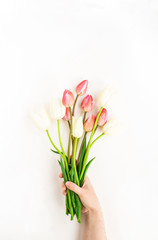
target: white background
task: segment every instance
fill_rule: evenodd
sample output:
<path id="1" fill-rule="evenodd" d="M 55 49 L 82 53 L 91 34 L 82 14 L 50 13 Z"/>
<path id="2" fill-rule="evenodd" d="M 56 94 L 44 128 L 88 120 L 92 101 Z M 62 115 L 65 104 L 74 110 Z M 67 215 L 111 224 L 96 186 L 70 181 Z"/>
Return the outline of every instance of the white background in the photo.
<path id="1" fill-rule="evenodd" d="M 98 93 L 106 83 L 112 84 L 121 90 L 122 102 L 120 106 L 120 114 L 123 118 L 125 123 L 125 130 L 122 134 L 112 137 L 106 137 L 96 144 L 91 153 L 96 159 L 90 168 L 88 174 L 96 190 L 102 206 L 106 227 L 107 235 L 109 240 L 158 240 L 157 224 L 158 220 L 158 153 L 157 149 L 158 129 L 158 100 L 157 91 L 158 71 L 158 0 L 150 0 L 107 1 L 99 0 L 45 0 L 9 1 L 2 0 L 0 4 L 0 108 L 1 115 L 0 123 L 0 240 L 25 240 L 80 239 L 80 227 L 76 221 L 71 222 L 65 214 L 65 201 L 60 189 L 61 181 L 58 177 L 60 171 L 56 158 L 50 151 L 50 145 L 45 133 L 35 127 L 29 117 L 30 112 L 43 103 L 47 104 L 52 96 L 61 96 L 64 88 L 73 89 L 82 79 L 89 79 L 88 93 L 92 93 L 96 102 Z M 55 126 L 57 125 L 53 122 L 51 134 L 54 140 L 58 144 Z M 66 141 L 66 127 L 63 137 Z"/>

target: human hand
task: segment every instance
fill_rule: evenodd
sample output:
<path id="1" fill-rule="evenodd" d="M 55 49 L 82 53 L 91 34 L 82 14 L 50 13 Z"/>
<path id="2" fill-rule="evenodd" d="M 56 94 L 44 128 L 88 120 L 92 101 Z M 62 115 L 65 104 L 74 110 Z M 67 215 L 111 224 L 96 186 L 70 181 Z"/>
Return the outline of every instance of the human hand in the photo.
<path id="1" fill-rule="evenodd" d="M 86 176 L 82 187 L 80 187 L 74 183 L 69 181 L 65 184 L 63 180 L 62 185 L 62 192 L 65 197 L 67 193 L 66 188 L 66 187 L 77 194 L 78 194 L 79 197 L 82 203 L 82 207 L 81 212 L 83 213 L 99 211 L 101 210 L 100 204 L 96 194 L 88 177 Z M 61 172 L 59 175 L 60 178 L 63 178 L 63 176 Z"/>

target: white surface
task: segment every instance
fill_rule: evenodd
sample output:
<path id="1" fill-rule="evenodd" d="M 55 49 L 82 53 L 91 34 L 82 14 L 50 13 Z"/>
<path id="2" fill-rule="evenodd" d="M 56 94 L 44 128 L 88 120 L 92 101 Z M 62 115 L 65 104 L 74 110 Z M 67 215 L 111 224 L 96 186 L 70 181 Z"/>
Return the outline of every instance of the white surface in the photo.
<path id="1" fill-rule="evenodd" d="M 157 70 L 158 62 L 158 2 L 145 0 L 111 1 L 96 0 L 72 1 L 68 0 L 26 1 L 6 1 L 2 0 L 0 4 L 0 65 L 1 69 L 0 74 L 1 83 L 0 92 L 0 108 L 1 112 L 0 125 L 0 143 L 1 147 L 0 156 L 0 239 L 7 240 L 17 240 L 70 239 L 79 239 L 79 227 L 76 221 L 70 222 L 65 213 L 64 197 L 61 195 L 60 182 L 58 178 L 59 168 L 56 158 L 49 150 L 50 145 L 45 133 L 36 129 L 28 116 L 29 112 L 42 103 L 47 103 L 51 96 L 61 94 L 65 88 L 73 88 L 80 80 L 89 79 L 89 88 L 88 92 L 97 94 L 106 82 L 120 87 L 125 104 L 124 111 L 127 121 L 126 131 L 120 136 L 107 138 L 97 143 L 91 154 L 97 156 L 96 160 L 89 170 L 89 175 L 101 202 L 104 214 L 108 239 L 113 240 L 139 240 L 158 239 L 157 223 L 158 219 L 158 153 L 157 149 L 158 119 L 158 102 L 157 89 L 158 74 Z M 53 139 L 57 141 L 55 134 Z"/>

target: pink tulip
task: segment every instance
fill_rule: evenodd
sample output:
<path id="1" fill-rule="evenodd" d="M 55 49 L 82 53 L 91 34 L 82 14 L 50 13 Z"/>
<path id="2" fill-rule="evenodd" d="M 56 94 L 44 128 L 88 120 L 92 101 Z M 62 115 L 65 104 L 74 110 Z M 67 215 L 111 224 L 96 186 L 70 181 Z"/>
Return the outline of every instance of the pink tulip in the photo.
<path id="1" fill-rule="evenodd" d="M 76 88 L 76 93 L 81 96 L 82 96 L 86 93 L 88 85 L 88 80 L 84 80 L 78 84 Z"/>
<path id="2" fill-rule="evenodd" d="M 87 95 L 83 100 L 81 103 L 81 107 L 84 112 L 88 112 L 92 110 L 93 104 L 93 97 L 91 95 Z"/>
<path id="3" fill-rule="evenodd" d="M 74 103 L 74 97 L 73 93 L 69 90 L 65 90 L 63 94 L 62 102 L 65 107 L 71 107 Z"/>
<path id="4" fill-rule="evenodd" d="M 93 128 L 95 122 L 95 118 L 96 119 L 94 115 L 93 114 L 89 117 L 88 118 L 85 122 L 84 125 L 84 130 L 87 132 L 91 132 Z"/>
<path id="5" fill-rule="evenodd" d="M 66 121 L 70 120 L 71 116 L 70 115 L 70 111 L 69 107 L 66 107 L 65 117 L 64 115 L 63 120 L 67 120 Z"/>
<path id="6" fill-rule="evenodd" d="M 103 126 L 107 121 L 107 116 L 108 114 L 106 109 L 104 108 L 103 108 L 100 115 L 97 123 L 99 126 Z"/>

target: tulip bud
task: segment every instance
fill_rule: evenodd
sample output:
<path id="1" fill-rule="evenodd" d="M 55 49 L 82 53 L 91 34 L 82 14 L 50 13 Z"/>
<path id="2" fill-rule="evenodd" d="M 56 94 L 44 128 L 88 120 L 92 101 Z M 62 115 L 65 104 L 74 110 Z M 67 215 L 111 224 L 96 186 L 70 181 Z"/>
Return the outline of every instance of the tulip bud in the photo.
<path id="1" fill-rule="evenodd" d="M 83 121 L 82 117 L 76 118 L 72 117 L 73 123 L 72 135 L 75 137 L 80 138 L 82 136 L 83 132 Z"/>
<path id="2" fill-rule="evenodd" d="M 84 80 L 78 84 L 76 88 L 76 93 L 81 96 L 82 96 L 86 93 L 88 85 L 88 80 Z"/>
<path id="3" fill-rule="evenodd" d="M 104 133 L 104 134 L 109 135 L 115 134 L 115 133 L 119 131 L 119 124 L 117 119 L 112 119 L 108 121 L 107 122 L 103 127 L 102 129 Z"/>
<path id="4" fill-rule="evenodd" d="M 111 98 L 114 94 L 114 90 L 109 86 L 108 86 L 105 88 L 104 89 L 101 93 L 98 100 L 99 100 L 99 103 L 101 107 L 107 107 L 109 103 L 111 100 Z"/>
<path id="5" fill-rule="evenodd" d="M 38 128 L 42 130 L 48 130 L 50 126 L 51 122 L 48 114 L 44 108 L 41 108 L 39 112 L 37 113 L 32 113 L 31 116 L 32 119 Z"/>
<path id="6" fill-rule="evenodd" d="M 71 116 L 70 115 L 70 111 L 69 107 L 66 107 L 65 117 L 64 115 L 63 120 L 67 120 L 66 121 L 70 120 Z"/>
<path id="7" fill-rule="evenodd" d="M 100 115 L 98 120 L 97 125 L 102 126 L 107 122 L 107 116 L 108 114 L 106 109 L 104 108 L 103 108 Z"/>
<path id="8" fill-rule="evenodd" d="M 52 99 L 50 102 L 50 116 L 54 119 L 58 120 L 64 117 L 66 109 L 64 105 L 62 103 L 61 99 Z"/>
<path id="9" fill-rule="evenodd" d="M 93 104 L 93 99 L 91 95 L 87 95 L 83 100 L 81 103 L 81 107 L 84 112 L 88 112 L 92 110 Z"/>
<path id="10" fill-rule="evenodd" d="M 71 107 L 74 103 L 75 100 L 74 97 L 73 93 L 69 90 L 65 90 L 63 94 L 62 102 L 65 107 Z"/>
<path id="11" fill-rule="evenodd" d="M 91 132 L 93 128 L 95 122 L 95 118 L 96 119 L 94 115 L 92 114 L 84 123 L 84 130 L 87 132 Z"/>

